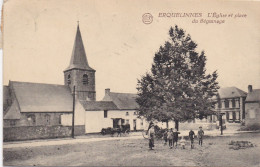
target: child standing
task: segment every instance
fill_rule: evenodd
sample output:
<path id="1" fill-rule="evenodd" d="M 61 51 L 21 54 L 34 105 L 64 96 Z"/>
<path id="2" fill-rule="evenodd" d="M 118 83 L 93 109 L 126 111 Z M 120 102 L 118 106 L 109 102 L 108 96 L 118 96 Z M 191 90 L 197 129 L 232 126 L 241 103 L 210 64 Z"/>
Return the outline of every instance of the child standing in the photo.
<path id="1" fill-rule="evenodd" d="M 185 145 L 186 141 L 184 138 L 184 137 L 183 135 L 180 141 L 181 147 L 183 149 L 185 149 Z"/>
<path id="2" fill-rule="evenodd" d="M 163 134 L 163 138 L 165 142 L 164 141 L 164 145 L 167 145 L 167 138 L 168 134 L 168 130 L 167 128 Z"/>
<path id="3" fill-rule="evenodd" d="M 190 130 L 189 134 L 189 138 L 191 143 L 191 149 L 195 148 L 194 147 L 194 142 L 195 134 L 193 130 Z"/>
<path id="4" fill-rule="evenodd" d="M 167 138 L 169 142 L 169 148 L 172 149 L 173 145 L 173 132 L 172 128 L 168 131 Z"/>
<path id="5" fill-rule="evenodd" d="M 203 138 L 204 134 L 204 130 L 203 132 L 201 125 L 199 128 L 198 134 L 199 144 L 200 145 L 202 146 Z"/>

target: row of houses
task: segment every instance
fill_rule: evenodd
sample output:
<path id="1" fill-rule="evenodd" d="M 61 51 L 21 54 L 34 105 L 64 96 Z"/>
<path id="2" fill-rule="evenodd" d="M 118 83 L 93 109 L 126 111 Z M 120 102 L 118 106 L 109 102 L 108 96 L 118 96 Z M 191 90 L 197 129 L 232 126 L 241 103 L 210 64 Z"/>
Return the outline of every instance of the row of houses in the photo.
<path id="1" fill-rule="evenodd" d="M 138 105 L 135 100 L 137 96 L 136 94 L 111 92 L 110 89 L 106 89 L 104 98 L 100 101 L 96 101 L 95 78 L 95 70 L 89 66 L 86 55 L 79 27 L 78 25 L 70 63 L 64 71 L 64 85 L 36 83 L 9 81 L 9 85 L 4 87 L 3 91 L 4 123 L 4 141 L 56 137 L 70 136 L 72 123 L 73 99 L 73 89 L 75 85 L 76 98 L 75 103 L 75 129 L 76 135 L 82 135 L 88 133 L 95 133 L 100 132 L 102 128 L 113 127 L 117 127 L 118 125 L 129 124 L 131 130 L 141 130 L 147 127 L 148 123 L 144 119 L 138 118 Z M 240 123 L 245 120 L 245 124 L 254 123 L 259 123 L 259 114 L 260 90 L 253 90 L 251 85 L 248 93 L 234 87 L 226 88 L 220 88 L 218 102 L 214 110 L 225 114 L 225 118 L 228 122 L 235 123 Z M 217 122 L 217 117 L 213 115 L 208 117 L 207 122 Z"/>

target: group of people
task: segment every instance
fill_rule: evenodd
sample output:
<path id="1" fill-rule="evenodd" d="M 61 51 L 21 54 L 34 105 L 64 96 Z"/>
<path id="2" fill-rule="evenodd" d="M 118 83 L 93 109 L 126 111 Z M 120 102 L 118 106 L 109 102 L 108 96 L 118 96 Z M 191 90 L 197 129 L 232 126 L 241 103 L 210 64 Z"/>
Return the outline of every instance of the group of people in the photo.
<path id="1" fill-rule="evenodd" d="M 164 143 L 164 145 L 167 145 L 167 141 L 169 144 L 169 148 L 172 149 L 175 145 L 175 148 L 177 148 L 178 140 L 178 135 L 181 133 L 176 130 L 178 129 L 173 130 L 173 128 L 169 129 L 166 129 L 166 130 L 163 135 Z M 154 145 L 154 140 L 155 134 L 154 125 L 152 124 L 151 123 L 148 129 L 149 145 L 150 150 L 151 149 L 153 149 Z M 194 147 L 195 132 L 192 129 L 191 131 L 190 129 L 188 138 L 189 137 L 191 149 L 195 148 Z M 199 127 L 199 130 L 197 136 L 199 141 L 199 145 L 201 145 L 202 147 L 204 132 L 202 129 L 202 127 Z M 185 149 L 186 139 L 185 141 L 184 137 L 183 135 L 180 141 L 180 144 L 183 149 Z"/>

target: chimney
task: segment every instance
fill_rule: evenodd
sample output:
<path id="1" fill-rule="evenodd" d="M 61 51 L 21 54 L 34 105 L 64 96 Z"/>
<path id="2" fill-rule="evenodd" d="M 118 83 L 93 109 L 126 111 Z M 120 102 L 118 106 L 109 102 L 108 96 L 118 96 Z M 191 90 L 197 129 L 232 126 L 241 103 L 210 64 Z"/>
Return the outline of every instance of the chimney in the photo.
<path id="1" fill-rule="evenodd" d="M 109 95 L 110 93 L 110 89 L 108 88 L 106 89 L 105 90 L 105 95 Z"/>
<path id="2" fill-rule="evenodd" d="M 252 92 L 252 85 L 248 85 L 248 93 Z"/>

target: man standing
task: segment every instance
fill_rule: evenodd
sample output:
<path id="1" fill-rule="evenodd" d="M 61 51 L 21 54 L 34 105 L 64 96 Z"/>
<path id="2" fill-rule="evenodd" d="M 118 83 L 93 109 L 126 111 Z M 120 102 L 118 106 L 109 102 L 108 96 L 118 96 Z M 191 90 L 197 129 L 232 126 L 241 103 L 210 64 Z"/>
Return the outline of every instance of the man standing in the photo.
<path id="1" fill-rule="evenodd" d="M 193 130 L 190 130 L 189 134 L 189 138 L 191 143 L 191 149 L 195 148 L 194 147 L 194 142 L 195 134 Z"/>
<path id="2" fill-rule="evenodd" d="M 199 144 L 200 145 L 202 146 L 203 138 L 204 134 L 204 130 L 203 132 L 201 125 L 199 128 L 198 134 Z"/>
<path id="3" fill-rule="evenodd" d="M 154 144 L 154 137 L 155 133 L 154 126 L 152 123 L 150 127 L 148 130 L 149 143 L 149 147 L 152 151 L 153 150 Z"/>
<path id="4" fill-rule="evenodd" d="M 173 131 L 173 147 L 175 142 L 176 143 L 175 146 L 176 149 L 177 147 L 178 137 L 179 136 L 177 135 L 181 133 L 176 130 L 178 129 L 175 129 L 174 133 Z"/>

